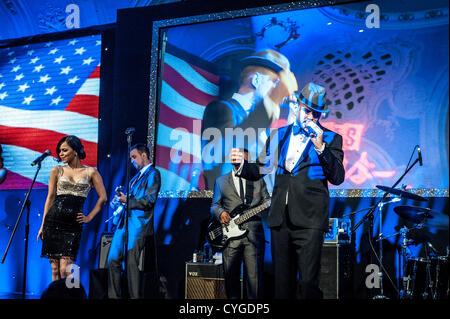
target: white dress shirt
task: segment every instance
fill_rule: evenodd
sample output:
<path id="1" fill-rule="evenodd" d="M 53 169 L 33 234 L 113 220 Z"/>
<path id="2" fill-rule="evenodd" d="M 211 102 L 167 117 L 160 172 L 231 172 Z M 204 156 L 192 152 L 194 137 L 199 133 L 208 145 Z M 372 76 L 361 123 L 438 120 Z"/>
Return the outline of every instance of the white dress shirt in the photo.
<path id="1" fill-rule="evenodd" d="M 304 151 L 311 138 L 301 133 L 294 136 L 294 129 L 292 129 L 291 132 L 290 140 L 286 156 L 285 163 L 285 168 L 291 173 L 300 158 Z"/>

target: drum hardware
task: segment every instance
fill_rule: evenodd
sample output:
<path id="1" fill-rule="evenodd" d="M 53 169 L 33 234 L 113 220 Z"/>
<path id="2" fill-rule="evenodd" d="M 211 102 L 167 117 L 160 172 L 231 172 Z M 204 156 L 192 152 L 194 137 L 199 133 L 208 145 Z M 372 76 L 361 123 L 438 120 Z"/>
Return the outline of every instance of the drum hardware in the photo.
<path id="1" fill-rule="evenodd" d="M 380 271 L 379 275 L 380 287 L 380 294 L 372 298 L 375 299 L 388 299 L 385 295 L 384 297 L 383 280 L 384 269 L 383 264 L 383 247 L 381 239 L 379 242 L 379 255 Z M 386 204 L 400 201 L 401 199 L 397 197 L 396 197 L 391 200 L 386 202 L 381 201 L 378 205 L 379 213 L 379 233 L 378 237 L 382 239 L 383 231 L 382 233 L 383 217 L 383 206 Z"/>
<path id="2" fill-rule="evenodd" d="M 440 220 L 443 214 L 426 208 L 411 206 L 398 206 L 393 209 L 399 216 L 417 224 L 410 228 L 404 226 L 398 232 L 378 239 L 377 241 L 381 241 L 387 238 L 401 234 L 401 242 L 402 272 L 401 276 L 403 286 L 400 295 L 400 299 L 437 299 L 448 298 L 449 294 L 448 261 L 448 256 L 439 256 L 439 252 L 429 241 L 424 241 L 425 257 L 413 257 L 409 246 L 415 242 L 407 237 L 408 233 L 415 229 L 422 229 L 427 226 L 442 226 L 446 223 L 432 224 L 431 221 Z"/>
<path id="3" fill-rule="evenodd" d="M 409 274 L 406 276 L 407 270 L 406 272 L 407 261 L 411 258 L 412 254 L 411 250 L 410 250 L 409 246 L 413 241 L 407 238 L 407 233 L 414 229 L 421 229 L 423 226 L 419 224 L 411 228 L 405 227 L 407 226 L 402 227 L 399 231 L 390 235 L 377 239 L 380 243 L 386 239 L 397 235 L 401 235 L 401 245 L 402 269 L 402 273 L 400 277 L 402 280 L 402 284 L 403 288 L 399 294 L 401 299 L 408 299 L 412 298 L 411 291 L 414 289 L 413 286 L 416 278 L 412 278 Z"/>
<path id="4" fill-rule="evenodd" d="M 410 165 L 409 161 L 404 172 L 394 184 L 390 187 L 384 187 L 377 185 L 377 188 L 385 190 L 384 194 L 377 204 L 377 206 L 384 201 L 387 197 L 388 193 L 396 195 L 405 198 L 416 199 L 422 201 L 426 201 L 426 199 L 418 195 L 410 193 L 405 190 L 400 190 L 395 188 L 415 165 L 418 163 L 422 166 L 422 157 L 419 151 L 418 158 Z M 370 222 L 370 230 L 372 230 L 373 224 L 373 215 L 376 207 L 372 207 L 363 217 L 350 231 L 355 232 L 358 227 L 367 220 Z M 388 274 L 386 273 L 387 276 L 390 280 L 393 286 L 398 294 L 398 289 L 390 278 Z M 369 242 L 376 256 L 375 250 L 373 249 L 372 240 L 371 236 L 369 236 Z M 380 229 L 381 231 L 382 222 L 381 209 L 380 212 Z M 382 262 L 379 259 L 380 263 L 381 269 L 384 269 Z M 418 146 L 417 144 L 413 151 L 413 155 Z M 381 290 L 381 297 L 383 297 L 383 291 Z M 411 162 L 412 154 L 410 160 Z M 382 249 L 379 250 L 382 251 Z M 382 280 L 379 281 L 382 282 Z"/>
<path id="5" fill-rule="evenodd" d="M 427 208 L 415 206 L 410 206 L 402 205 L 394 208 L 394 212 L 401 217 L 407 220 L 416 224 L 422 224 L 423 226 L 435 228 L 439 230 L 444 230 L 448 229 L 449 224 L 449 220 L 448 216 L 440 212 Z"/>
<path id="6" fill-rule="evenodd" d="M 428 199 L 416 194 L 407 191 L 403 189 L 393 188 L 385 186 L 380 185 L 376 185 L 377 188 L 386 192 L 400 197 L 401 198 L 411 199 L 419 201 L 428 201 Z"/>
<path id="7" fill-rule="evenodd" d="M 448 266 L 448 256 L 437 256 L 432 258 L 432 265 L 434 260 L 436 264 L 435 281 L 435 288 L 432 297 L 432 299 L 448 298 L 449 294 L 449 289 Z M 445 283 L 445 278 L 447 280 Z M 444 277 L 447 276 L 447 278 Z"/>
<path id="8" fill-rule="evenodd" d="M 382 239 L 383 234 L 382 231 L 383 213 L 382 215 L 383 210 L 383 206 L 390 203 L 394 203 L 399 201 L 402 199 L 399 197 L 395 197 L 388 201 L 383 201 L 384 197 L 379 203 L 366 209 L 364 209 L 344 215 L 342 216 L 344 217 L 358 213 L 368 209 L 373 210 L 378 206 L 379 214 L 379 228 L 378 237 L 377 241 L 379 241 L 379 255 L 377 256 L 380 266 L 379 278 L 380 286 L 380 294 L 372 298 L 374 299 L 389 299 L 384 295 L 383 282 L 383 276 L 385 272 L 383 264 L 383 254 Z M 373 215 L 371 215 L 372 218 L 369 219 L 371 223 L 370 228 L 371 229 L 373 228 Z M 386 274 L 393 285 L 395 289 L 397 289 L 394 284 L 392 280 L 387 273 Z M 372 248 L 376 256 L 375 250 L 370 239 L 369 240 Z"/>

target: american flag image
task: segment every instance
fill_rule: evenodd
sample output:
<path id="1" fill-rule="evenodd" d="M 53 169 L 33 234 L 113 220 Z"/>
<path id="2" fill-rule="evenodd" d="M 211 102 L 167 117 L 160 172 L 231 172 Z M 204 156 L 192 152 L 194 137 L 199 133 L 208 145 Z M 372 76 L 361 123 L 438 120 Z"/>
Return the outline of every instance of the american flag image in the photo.
<path id="1" fill-rule="evenodd" d="M 56 144 L 65 135 L 75 135 L 80 138 L 84 146 L 87 156 L 82 162 L 85 165 L 96 167 L 97 161 L 99 89 L 100 79 L 101 35 L 89 36 L 0 49 L 0 143 L 3 148 L 4 167 L 8 170 L 8 175 L 4 183 L 0 184 L 0 189 L 28 189 L 37 169 L 30 165 L 33 160 L 48 149 L 52 152 L 51 158 L 44 159 L 34 188 L 47 188 L 50 170 L 57 164 Z"/>
<path id="2" fill-rule="evenodd" d="M 205 190 L 205 185 L 202 175 L 201 160 L 201 125 L 204 111 L 207 104 L 216 99 L 219 94 L 219 77 L 215 72 L 215 66 L 172 45 L 167 45 L 164 57 L 161 93 L 158 120 L 156 150 L 156 166 L 161 173 L 162 184 L 161 191 L 180 190 L 178 191 Z"/>

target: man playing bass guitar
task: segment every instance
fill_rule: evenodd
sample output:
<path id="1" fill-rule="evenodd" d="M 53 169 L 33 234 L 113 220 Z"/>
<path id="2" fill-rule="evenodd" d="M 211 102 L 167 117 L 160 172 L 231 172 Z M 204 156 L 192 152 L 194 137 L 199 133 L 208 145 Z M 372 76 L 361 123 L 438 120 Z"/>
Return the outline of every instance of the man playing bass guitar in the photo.
<path id="1" fill-rule="evenodd" d="M 229 240 L 223 250 L 222 254 L 225 278 L 225 288 L 228 299 L 239 299 L 241 294 L 240 281 L 241 263 L 244 263 L 246 278 L 243 279 L 246 283 L 247 297 L 250 299 L 258 299 L 262 298 L 262 277 L 264 261 L 265 241 L 263 228 L 260 216 L 256 215 L 241 224 L 241 228 L 247 230 L 243 236 Z M 263 179 L 254 182 L 241 179 L 235 175 L 235 167 L 231 172 L 219 177 L 215 182 L 214 192 L 211 209 L 211 213 L 223 224 L 229 223 L 235 216 L 229 215 L 239 206 L 244 204 L 250 208 L 258 206 L 271 199 Z M 248 161 L 248 152 L 244 149 L 244 159 Z"/>

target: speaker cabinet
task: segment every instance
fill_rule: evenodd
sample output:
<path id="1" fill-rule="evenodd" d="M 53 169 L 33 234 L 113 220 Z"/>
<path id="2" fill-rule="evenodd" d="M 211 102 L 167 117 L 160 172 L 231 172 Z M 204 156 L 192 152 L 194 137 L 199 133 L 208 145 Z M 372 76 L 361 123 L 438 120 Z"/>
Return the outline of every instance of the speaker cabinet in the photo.
<path id="1" fill-rule="evenodd" d="M 108 255 L 112 240 L 113 236 L 113 233 L 103 233 L 101 237 L 100 244 L 100 252 L 99 256 L 98 269 L 103 269 L 107 268 L 107 263 Z"/>
<path id="2" fill-rule="evenodd" d="M 321 263 L 320 286 L 324 295 L 324 299 L 343 299 L 352 298 L 352 250 L 350 244 L 328 243 L 325 242 L 323 246 Z"/>
<path id="3" fill-rule="evenodd" d="M 149 236 L 145 238 L 144 248 L 140 254 L 139 265 L 139 270 L 145 272 L 156 272 L 156 262 L 154 236 Z M 108 264 L 107 264 L 109 252 L 114 233 L 103 233 L 101 237 L 100 244 L 100 252 L 99 256 L 98 269 L 104 269 L 108 268 Z"/>
<path id="4" fill-rule="evenodd" d="M 186 263 L 185 276 L 185 299 L 226 299 L 225 287 L 224 283 L 223 264 L 218 265 L 209 263 Z"/>

